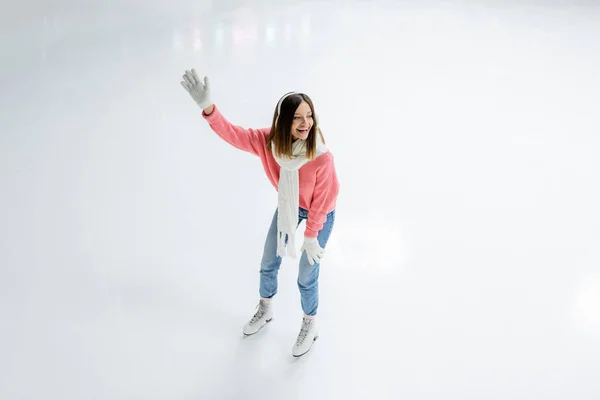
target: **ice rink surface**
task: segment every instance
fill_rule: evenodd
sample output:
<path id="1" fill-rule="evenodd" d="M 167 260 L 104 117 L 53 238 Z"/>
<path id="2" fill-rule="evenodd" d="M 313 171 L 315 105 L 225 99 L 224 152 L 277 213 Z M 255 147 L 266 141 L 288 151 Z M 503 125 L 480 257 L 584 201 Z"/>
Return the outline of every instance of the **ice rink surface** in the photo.
<path id="1" fill-rule="evenodd" d="M 0 400 L 218 399 L 595 400 L 600 399 L 600 3 L 589 1 L 243 1 L 131 0 L 42 2 L 38 0 L 3 5 L 0 25 Z M 283 261 L 273 321 L 257 335 L 243 339 L 241 329 L 258 302 L 259 265 L 264 239 L 278 199 L 257 158 L 230 147 L 213 133 L 180 83 L 182 72 L 192 67 L 211 78 L 213 100 L 230 121 L 246 127 L 269 127 L 277 99 L 291 89 L 311 95 L 328 145 L 334 154 L 341 186 L 336 222 L 320 274 L 319 339 L 307 355 L 295 360 L 290 352 L 302 321 L 294 260 Z"/>

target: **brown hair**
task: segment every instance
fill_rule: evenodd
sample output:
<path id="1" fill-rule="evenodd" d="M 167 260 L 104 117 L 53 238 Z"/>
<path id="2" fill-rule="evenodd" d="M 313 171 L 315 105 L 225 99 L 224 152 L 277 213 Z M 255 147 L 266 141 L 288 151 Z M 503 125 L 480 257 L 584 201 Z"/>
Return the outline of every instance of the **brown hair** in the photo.
<path id="1" fill-rule="evenodd" d="M 311 110 L 313 119 L 313 124 L 306 140 L 306 146 L 307 158 L 311 160 L 315 158 L 317 145 L 317 132 L 324 143 L 322 134 L 318 126 L 318 122 L 313 103 L 309 96 L 303 93 L 294 93 L 288 95 L 280 104 L 278 103 L 274 112 L 272 125 L 270 133 L 267 139 L 267 147 L 271 148 L 274 146 L 276 157 L 286 157 L 291 158 L 292 154 L 292 146 L 294 139 L 291 133 L 291 128 L 294 115 L 299 105 L 304 101 L 308 104 Z M 281 112 L 278 114 L 279 108 Z"/>

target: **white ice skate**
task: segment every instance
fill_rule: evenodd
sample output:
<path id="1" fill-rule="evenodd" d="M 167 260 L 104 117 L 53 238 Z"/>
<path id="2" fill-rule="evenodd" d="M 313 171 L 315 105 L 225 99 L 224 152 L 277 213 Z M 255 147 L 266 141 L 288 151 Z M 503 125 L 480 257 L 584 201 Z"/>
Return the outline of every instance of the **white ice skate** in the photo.
<path id="1" fill-rule="evenodd" d="M 316 325 L 316 320 L 313 318 L 307 318 L 306 315 L 303 319 L 301 329 L 294 346 L 292 352 L 293 356 L 296 357 L 302 356 L 310 350 L 314 342 L 318 337 L 318 333 Z"/>
<path id="2" fill-rule="evenodd" d="M 271 321 L 273 317 L 273 313 L 271 301 L 261 299 L 257 307 L 257 310 L 253 317 L 244 325 L 243 331 L 244 335 L 250 335 L 254 334 L 260 330 L 265 324 Z"/>

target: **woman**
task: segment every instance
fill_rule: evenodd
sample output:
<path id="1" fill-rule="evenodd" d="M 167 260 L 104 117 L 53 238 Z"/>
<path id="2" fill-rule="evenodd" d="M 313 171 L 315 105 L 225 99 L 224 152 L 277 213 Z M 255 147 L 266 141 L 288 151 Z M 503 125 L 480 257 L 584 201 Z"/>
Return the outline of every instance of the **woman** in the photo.
<path id="1" fill-rule="evenodd" d="M 320 262 L 324 255 L 324 250 L 332 230 L 335 217 L 335 208 L 339 187 L 332 154 L 328 151 L 318 125 L 311 99 L 306 94 L 291 92 L 286 94 L 277 103 L 271 127 L 262 129 L 245 129 L 229 123 L 212 102 L 208 77 L 202 83 L 194 69 L 183 74 L 182 85 L 201 108 L 203 117 L 220 137 L 235 147 L 260 157 L 266 175 L 278 192 L 278 204 L 265 242 L 260 271 L 260 298 L 256 313 L 244 326 L 243 333 L 247 336 L 257 332 L 273 318 L 272 299 L 277 292 L 277 277 L 282 258 L 287 254 L 296 259 L 295 232 L 301 221 L 306 220 L 297 281 L 301 296 L 301 306 L 304 313 L 300 331 L 291 353 L 296 357 L 307 353 L 318 336 L 315 320 L 318 306 L 318 282 Z"/>

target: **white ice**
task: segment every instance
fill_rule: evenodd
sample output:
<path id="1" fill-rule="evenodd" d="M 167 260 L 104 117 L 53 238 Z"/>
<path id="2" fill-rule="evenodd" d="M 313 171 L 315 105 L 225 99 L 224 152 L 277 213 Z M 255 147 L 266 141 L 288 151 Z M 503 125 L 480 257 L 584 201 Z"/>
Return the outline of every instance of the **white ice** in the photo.
<path id="1" fill-rule="evenodd" d="M 600 4 L 592 1 L 275 1 L 51 1 L 36 0 L 3 4 L 0 25 L 0 400 L 100 399 L 402 399 L 427 400 L 536 399 L 595 400 L 600 399 Z M 263 240 L 276 205 L 276 192 L 266 179 L 258 159 L 226 144 L 212 132 L 179 82 L 186 68 L 211 78 L 213 99 L 229 120 L 246 127 L 269 127 L 277 99 L 288 90 L 304 91 L 313 98 L 324 134 L 336 160 L 341 187 L 336 223 L 320 273 L 319 338 L 308 355 L 295 360 L 290 352 L 302 321 L 295 262 L 287 259 L 282 266 L 273 322 L 257 335 L 243 339 L 241 329 L 256 307 Z"/>

